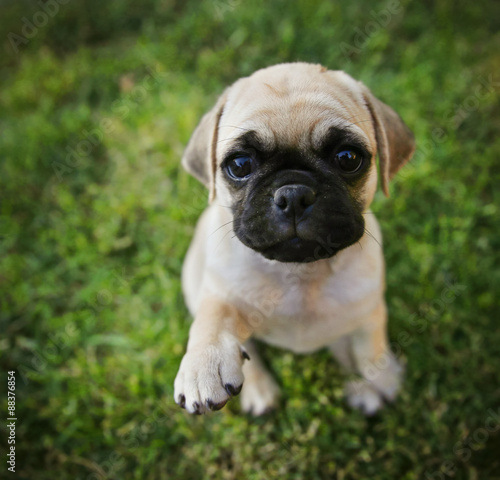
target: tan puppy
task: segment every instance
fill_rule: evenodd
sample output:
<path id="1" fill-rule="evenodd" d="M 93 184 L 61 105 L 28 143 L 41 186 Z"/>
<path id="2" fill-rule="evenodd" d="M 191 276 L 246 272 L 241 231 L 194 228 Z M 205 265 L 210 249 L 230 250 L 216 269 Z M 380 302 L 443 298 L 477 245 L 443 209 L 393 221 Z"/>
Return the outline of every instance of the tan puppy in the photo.
<path id="1" fill-rule="evenodd" d="M 279 387 L 267 371 L 250 341 L 251 337 L 300 353 L 308 353 L 327 346 L 347 371 L 361 373 L 361 380 L 348 383 L 346 391 L 349 403 L 370 415 L 395 396 L 400 385 L 401 369 L 388 347 L 386 328 L 387 317 L 384 296 L 384 264 L 379 225 L 368 209 L 377 188 L 376 156 L 378 151 L 382 190 L 387 194 L 389 180 L 414 152 L 414 136 L 392 109 L 375 98 L 364 85 L 341 71 L 330 71 L 318 65 L 298 63 L 272 66 L 240 80 L 225 91 L 211 111 L 204 116 L 188 144 L 182 161 L 185 168 L 210 189 L 210 204 L 201 217 L 183 267 L 182 283 L 187 305 L 194 318 L 186 352 L 175 381 L 174 400 L 191 413 L 204 413 L 222 408 L 230 397 L 241 392 L 242 409 L 258 415 L 277 405 Z"/>

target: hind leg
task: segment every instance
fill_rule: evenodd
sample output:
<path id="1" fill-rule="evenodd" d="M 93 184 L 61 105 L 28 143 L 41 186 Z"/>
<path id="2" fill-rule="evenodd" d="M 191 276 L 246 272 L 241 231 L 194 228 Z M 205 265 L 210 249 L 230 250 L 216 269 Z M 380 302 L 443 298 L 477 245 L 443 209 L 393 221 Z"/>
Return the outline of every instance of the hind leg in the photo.
<path id="1" fill-rule="evenodd" d="M 243 366 L 244 381 L 242 390 L 240 396 L 242 410 L 255 416 L 259 416 L 271 410 L 277 406 L 280 394 L 280 390 L 276 382 L 263 364 L 253 341 L 249 340 L 243 345 L 250 357 L 250 361 L 245 362 Z"/>
<path id="2" fill-rule="evenodd" d="M 388 344 L 386 328 L 387 316 L 385 303 L 381 302 L 375 309 L 361 328 L 331 345 L 330 349 L 339 362 L 348 373 L 356 373 L 361 374 L 361 379 L 348 382 L 346 386 L 346 394 L 349 405 L 360 410 L 367 415 L 371 415 L 377 412 L 384 405 L 384 401 L 393 401 L 398 393 L 401 384 L 403 370 Z"/>

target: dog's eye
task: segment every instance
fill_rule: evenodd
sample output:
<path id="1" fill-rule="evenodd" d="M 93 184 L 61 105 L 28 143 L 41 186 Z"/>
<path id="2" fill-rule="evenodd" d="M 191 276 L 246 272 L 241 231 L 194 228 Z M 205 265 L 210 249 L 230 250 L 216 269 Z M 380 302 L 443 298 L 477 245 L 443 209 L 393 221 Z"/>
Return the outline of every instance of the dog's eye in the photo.
<path id="1" fill-rule="evenodd" d="M 338 165 L 343 172 L 351 174 L 356 173 L 361 167 L 363 163 L 363 157 L 355 152 L 351 150 L 342 150 L 336 154 L 335 159 Z"/>
<path id="2" fill-rule="evenodd" d="M 239 156 L 241 157 L 236 157 L 229 161 L 226 168 L 230 176 L 238 180 L 244 179 L 249 176 L 254 170 L 254 166 L 255 162 L 251 157 L 245 156 Z"/>

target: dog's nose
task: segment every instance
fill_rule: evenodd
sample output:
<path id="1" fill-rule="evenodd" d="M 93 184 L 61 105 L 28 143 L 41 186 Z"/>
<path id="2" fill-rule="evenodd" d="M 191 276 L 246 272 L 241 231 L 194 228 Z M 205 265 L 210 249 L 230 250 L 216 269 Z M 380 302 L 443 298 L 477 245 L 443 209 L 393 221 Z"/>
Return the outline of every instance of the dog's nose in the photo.
<path id="1" fill-rule="evenodd" d="M 286 185 L 276 189 L 274 196 L 274 202 L 285 214 L 299 216 L 303 213 L 305 209 L 314 203 L 316 199 L 316 194 L 310 187 L 303 185 Z"/>

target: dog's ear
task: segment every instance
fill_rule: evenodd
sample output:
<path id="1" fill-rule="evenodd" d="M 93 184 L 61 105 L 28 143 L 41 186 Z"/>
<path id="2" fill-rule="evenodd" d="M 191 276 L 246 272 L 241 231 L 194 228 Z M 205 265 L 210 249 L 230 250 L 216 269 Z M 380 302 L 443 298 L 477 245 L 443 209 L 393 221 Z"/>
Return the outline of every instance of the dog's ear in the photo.
<path id="1" fill-rule="evenodd" d="M 192 175 L 202 183 L 209 189 L 209 200 L 212 201 L 215 196 L 215 175 L 217 166 L 216 151 L 218 136 L 218 131 L 219 121 L 222 115 L 227 96 L 228 88 L 219 98 L 214 107 L 207 113 L 202 118 L 192 135 L 184 152 L 182 159 L 182 165 L 186 171 Z"/>
<path id="2" fill-rule="evenodd" d="M 389 182 L 403 165 L 410 160 L 415 150 L 415 139 L 413 134 L 396 112 L 390 107 L 376 98 L 367 87 L 362 84 L 363 95 L 367 106 L 371 114 L 375 131 L 379 160 L 379 167 L 381 179 L 381 186 L 385 195 L 389 197 Z"/>

